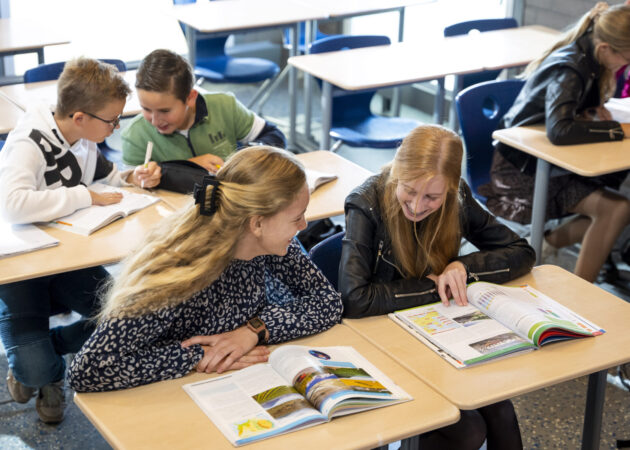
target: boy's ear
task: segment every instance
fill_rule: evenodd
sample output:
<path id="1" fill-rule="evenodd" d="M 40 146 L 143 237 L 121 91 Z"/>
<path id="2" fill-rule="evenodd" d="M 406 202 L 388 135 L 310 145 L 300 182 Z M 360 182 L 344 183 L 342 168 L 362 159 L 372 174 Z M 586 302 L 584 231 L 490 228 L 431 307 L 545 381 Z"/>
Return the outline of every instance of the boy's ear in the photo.
<path id="1" fill-rule="evenodd" d="M 198 93 L 199 92 L 194 89 L 192 89 L 188 95 L 185 103 L 188 107 L 192 107 L 195 105 L 198 94 Z"/>
<path id="2" fill-rule="evenodd" d="M 258 216 L 254 216 L 249 219 L 249 230 L 255 237 L 260 238 L 262 235 L 262 230 L 263 216 L 257 215 Z"/>
<path id="3" fill-rule="evenodd" d="M 71 118 L 75 126 L 81 126 L 83 123 L 85 118 L 85 114 L 83 112 L 79 111 L 78 111 L 74 113 Z"/>

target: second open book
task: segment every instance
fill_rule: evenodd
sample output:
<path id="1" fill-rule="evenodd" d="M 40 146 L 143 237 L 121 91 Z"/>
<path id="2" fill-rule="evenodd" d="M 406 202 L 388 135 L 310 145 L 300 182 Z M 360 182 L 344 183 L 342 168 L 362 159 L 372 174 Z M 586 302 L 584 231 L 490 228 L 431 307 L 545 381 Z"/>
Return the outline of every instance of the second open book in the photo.
<path id="1" fill-rule="evenodd" d="M 267 364 L 258 364 L 224 376 L 182 386 L 186 391 L 233 445 L 241 445 L 305 427 L 325 422 L 334 417 L 389 405 L 412 399 L 409 395 L 351 347 L 320 347 L 316 348 L 291 345 L 283 345 L 273 351 Z"/>
<path id="2" fill-rule="evenodd" d="M 462 368 L 518 352 L 533 350 L 545 344 L 561 340 L 596 336 L 605 332 L 601 328 L 561 305 L 542 293 L 528 286 L 511 287 L 482 282 L 474 282 L 467 287 L 468 307 L 457 306 L 451 300 L 451 306 L 446 307 L 439 302 L 398 311 L 389 315 L 392 319 L 423 342 L 455 367 Z"/>

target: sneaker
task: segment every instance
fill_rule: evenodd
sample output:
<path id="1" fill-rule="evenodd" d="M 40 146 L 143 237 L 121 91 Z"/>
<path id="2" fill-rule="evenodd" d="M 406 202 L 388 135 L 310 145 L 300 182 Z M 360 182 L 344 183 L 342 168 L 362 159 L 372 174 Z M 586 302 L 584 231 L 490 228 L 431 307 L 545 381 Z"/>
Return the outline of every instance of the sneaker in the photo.
<path id="1" fill-rule="evenodd" d="M 39 391 L 36 402 L 36 410 L 40 418 L 44 423 L 51 424 L 59 423 L 63 420 L 66 404 L 64 385 L 64 380 L 62 380 L 43 386 Z"/>
<path id="2" fill-rule="evenodd" d="M 24 385 L 14 378 L 13 374 L 10 368 L 7 373 L 7 387 L 10 394 L 14 401 L 18 403 L 27 403 L 33 396 L 36 390 L 36 389 Z"/>

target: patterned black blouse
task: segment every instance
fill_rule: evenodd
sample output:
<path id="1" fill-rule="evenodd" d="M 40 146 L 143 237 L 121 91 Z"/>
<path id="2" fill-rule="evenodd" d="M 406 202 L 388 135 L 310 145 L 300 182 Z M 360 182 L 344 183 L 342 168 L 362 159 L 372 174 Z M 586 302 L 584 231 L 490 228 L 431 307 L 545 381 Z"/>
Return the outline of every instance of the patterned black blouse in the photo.
<path id="1" fill-rule="evenodd" d="M 183 340 L 198 335 L 212 335 L 233 330 L 243 325 L 248 319 L 257 316 L 264 321 L 269 331 L 269 343 L 277 343 L 327 330 L 341 320 L 342 306 L 340 296 L 294 241 L 290 246 L 287 255 L 282 257 L 267 255 L 256 257 L 250 261 L 234 260 L 216 281 L 177 306 L 164 308 L 148 315 L 131 318 L 114 318 L 100 324 L 73 360 L 69 372 L 69 385 L 77 392 L 105 391 L 128 388 L 162 380 L 182 377 L 193 369 L 204 355 L 200 344 L 185 349 L 180 346 Z"/>

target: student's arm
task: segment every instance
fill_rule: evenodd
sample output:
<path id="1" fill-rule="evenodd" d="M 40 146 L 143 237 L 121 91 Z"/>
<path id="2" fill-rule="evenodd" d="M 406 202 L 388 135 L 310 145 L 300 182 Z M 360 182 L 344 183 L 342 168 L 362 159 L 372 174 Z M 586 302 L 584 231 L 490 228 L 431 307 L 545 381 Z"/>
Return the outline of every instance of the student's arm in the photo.
<path id="1" fill-rule="evenodd" d="M 252 145 L 268 145 L 280 148 L 286 148 L 286 140 L 284 134 L 278 129 L 276 125 L 263 119 L 252 111 L 249 110 L 234 97 L 233 112 L 233 119 L 239 148 L 246 147 Z"/>
<path id="2" fill-rule="evenodd" d="M 546 129 L 549 140 L 556 145 L 571 145 L 575 144 L 621 140 L 624 138 L 624 131 L 618 122 L 611 120 L 596 121 L 578 118 L 578 101 L 583 95 L 585 87 L 581 77 L 572 69 L 562 67 L 557 69 L 550 76 L 554 78 L 547 88 L 545 102 Z"/>
<path id="3" fill-rule="evenodd" d="M 284 135 L 280 129 L 278 129 L 276 125 L 270 122 L 266 121 L 261 131 L 251 140 L 247 142 L 250 144 L 253 142 L 260 144 L 267 145 L 279 148 L 286 148 L 286 140 Z"/>
<path id="4" fill-rule="evenodd" d="M 112 319 L 100 324 L 72 361 L 68 376 L 70 386 L 77 392 L 91 392 L 108 391 L 133 387 L 167 379 L 179 378 L 193 370 L 203 356 L 203 349 L 197 345 L 184 349 L 181 345 L 181 340 L 173 336 L 171 327 L 175 326 L 173 317 L 162 311 L 137 318 Z"/>
<path id="5" fill-rule="evenodd" d="M 521 238 L 506 226 L 500 223 L 474 199 L 468 185 L 462 182 L 461 192 L 463 199 L 463 237 L 479 249 L 479 251 L 456 258 L 456 260 L 462 262 L 467 269 L 469 282 L 478 280 L 496 283 L 504 283 L 529 272 L 535 263 L 535 252 L 525 239 Z"/>
<path id="6" fill-rule="evenodd" d="M 341 293 L 344 307 L 344 316 L 354 318 L 386 314 L 398 310 L 420 305 L 439 301 L 434 281 L 428 278 L 414 279 L 404 279 L 400 278 L 389 281 L 375 281 L 375 273 L 379 264 L 389 264 L 382 256 L 378 256 L 378 240 L 375 235 L 376 231 L 376 224 L 367 216 L 362 209 L 354 207 L 346 201 L 346 234 L 342 244 L 342 253 L 339 274 L 339 289 Z M 388 270 L 397 270 L 390 266 Z"/>
<path id="7" fill-rule="evenodd" d="M 270 276 L 266 286 L 267 302 L 259 313 L 260 319 L 265 323 L 269 333 L 269 343 L 277 343 L 325 331 L 341 321 L 342 311 L 342 305 L 339 293 L 332 286 L 310 259 L 303 253 L 298 244 L 294 240 L 290 245 L 286 256 L 280 257 L 271 257 Z"/>
<path id="8" fill-rule="evenodd" d="M 46 162 L 41 151 L 25 141 L 17 140 L 8 144 L 4 147 L 0 165 L 0 215 L 8 222 L 18 224 L 52 220 L 72 213 L 78 209 L 91 206 L 92 199 L 88 190 L 83 184 L 72 187 L 59 187 L 55 189 L 39 189 L 39 183 L 44 183 L 44 175 L 46 168 Z"/>

